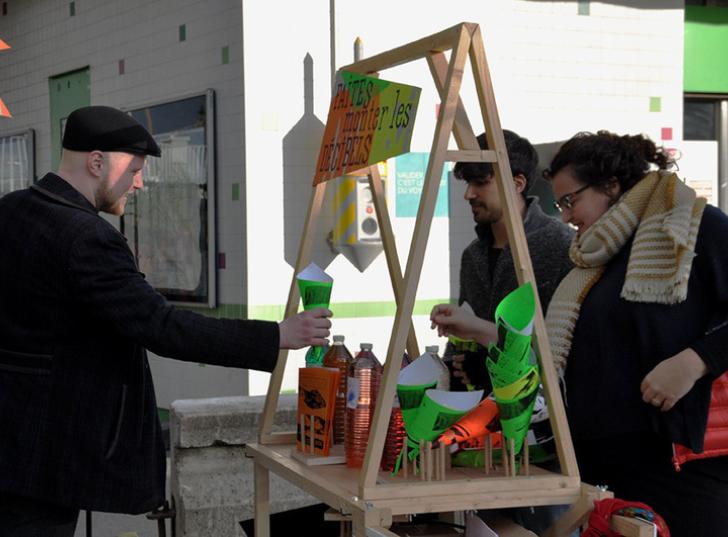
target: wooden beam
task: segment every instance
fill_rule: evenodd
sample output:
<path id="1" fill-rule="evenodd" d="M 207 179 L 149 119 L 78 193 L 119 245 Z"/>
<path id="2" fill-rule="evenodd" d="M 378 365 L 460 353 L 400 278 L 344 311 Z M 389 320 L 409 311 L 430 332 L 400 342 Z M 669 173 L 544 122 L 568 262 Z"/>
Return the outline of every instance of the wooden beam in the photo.
<path id="1" fill-rule="evenodd" d="M 608 498 L 612 498 L 613 494 L 609 491 L 598 488 L 591 485 L 582 484 L 581 489 L 581 496 L 564 514 L 542 533 L 542 537 L 566 537 L 586 522 L 587 519 L 593 508 L 595 501 Z"/>
<path id="2" fill-rule="evenodd" d="M 378 484 L 371 488 L 364 490 L 364 497 L 368 500 L 400 499 L 413 501 L 439 495 L 448 496 L 510 492 L 532 493 L 539 494 L 550 491 L 559 491 L 570 490 L 572 494 L 580 493 L 580 484 L 577 479 L 555 473 L 549 473 L 544 475 L 516 478 L 500 476 L 473 480 L 463 479 L 451 479 L 444 482 L 412 481 L 407 481 L 400 484 Z"/>
<path id="3" fill-rule="evenodd" d="M 321 211 L 327 183 L 323 182 L 312 188 L 308 210 L 303 228 L 302 237 L 295 267 L 290 285 L 284 320 L 297 314 L 300 295 L 295 276 L 310 263 L 310 258 L 316 225 Z M 278 360 L 270 380 L 263 411 L 260 422 L 259 437 L 261 442 L 270 439 L 270 433 L 278 403 L 284 373 L 288 354 L 288 350 L 282 349 L 279 353 Z"/>
<path id="4" fill-rule="evenodd" d="M 655 528 L 654 524 L 642 520 L 616 515 L 615 515 L 610 518 L 610 528 L 625 537 L 653 537 L 655 534 Z"/>
<path id="5" fill-rule="evenodd" d="M 270 537 L 270 532 L 269 492 L 269 470 L 256 462 L 254 465 L 254 512 L 255 530 L 254 528 L 255 537 Z"/>
<path id="6" fill-rule="evenodd" d="M 497 162 L 496 152 L 492 150 L 458 150 L 456 151 L 450 150 L 446 152 L 446 161 L 453 162 L 488 162 L 493 163 Z"/>
<path id="7" fill-rule="evenodd" d="M 467 30 L 467 26 L 464 22 L 440 32 L 402 46 L 342 67 L 339 69 L 365 75 L 410 62 L 425 57 L 433 52 L 440 52 L 449 50 L 453 48 L 463 30 Z"/>
<path id="8" fill-rule="evenodd" d="M 262 436 L 261 435 L 260 443 L 266 445 L 277 445 L 296 444 L 296 432 L 278 432 Z"/>
<path id="9" fill-rule="evenodd" d="M 488 141 L 488 147 L 495 149 L 499 162 L 494 166 L 494 170 L 499 189 L 501 203 L 505 210 L 509 243 L 512 253 L 517 277 L 520 285 L 528 281 L 533 284 L 536 306 L 534 329 L 535 347 L 541 363 L 541 375 L 549 410 L 549 414 L 562 471 L 567 475 L 578 477 L 579 473 L 564 407 L 558 388 L 558 382 L 546 332 L 542 309 L 521 218 L 516 201 L 516 194 L 492 88 L 492 84 L 479 27 L 473 34 L 473 45 L 470 50 L 470 57 Z"/>
<path id="10" fill-rule="evenodd" d="M 355 496 L 350 489 L 346 487 L 346 482 L 341 480 L 321 479 L 319 473 L 320 467 L 306 466 L 290 457 L 288 449 L 286 455 L 267 446 L 253 443 L 246 445 L 246 455 L 254 458 L 255 464 L 263 467 L 318 498 L 331 507 L 339 511 L 352 513 L 365 508 L 364 503 Z"/>
<path id="11" fill-rule="evenodd" d="M 470 44 L 470 34 L 465 26 L 461 25 L 459 37 L 452 53 L 446 83 L 447 97 L 441 104 L 424 184 L 404 278 L 406 284 L 403 299 L 395 316 L 382 382 L 380 388 L 359 484 L 360 491 L 375 485 L 391 411 L 390 403 L 393 399 L 399 372 L 393 365 L 397 356 L 401 357 L 409 330 L 426 247 L 432 220 L 449 137 L 452 131 L 459 92 L 462 80 L 464 65 L 467 59 L 467 51 Z"/>
<path id="12" fill-rule="evenodd" d="M 390 218 L 386 203 L 386 199 L 378 165 L 369 167 L 369 182 L 373 195 L 373 200 L 378 221 L 385 255 L 396 304 L 400 306 L 402 298 L 404 285 L 399 257 L 398 255 Z M 415 331 L 411 322 L 406 347 L 411 359 L 415 359 L 420 355 Z M 401 367 L 402 355 L 398 359 Z"/>
<path id="13" fill-rule="evenodd" d="M 479 146 L 461 99 L 458 95 L 457 106 L 453 129 L 453 133 L 458 147 L 462 149 L 479 150 Z M 427 55 L 427 61 L 436 87 L 441 100 L 445 100 L 445 82 L 447 74 L 448 63 L 444 53 L 439 52 Z M 447 158 L 448 162 L 453 160 L 451 158 Z"/>

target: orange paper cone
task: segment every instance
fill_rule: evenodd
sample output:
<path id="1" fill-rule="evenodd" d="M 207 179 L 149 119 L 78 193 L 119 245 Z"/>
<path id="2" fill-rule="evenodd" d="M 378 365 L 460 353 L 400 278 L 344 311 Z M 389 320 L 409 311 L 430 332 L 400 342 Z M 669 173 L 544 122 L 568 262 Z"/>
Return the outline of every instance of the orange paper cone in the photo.
<path id="1" fill-rule="evenodd" d="M 494 399 L 486 398 L 476 407 L 464 416 L 439 437 L 439 441 L 446 446 L 454 443 L 458 443 L 475 438 L 483 438 L 485 434 L 492 431 L 493 422 L 498 418 L 498 409 Z"/>

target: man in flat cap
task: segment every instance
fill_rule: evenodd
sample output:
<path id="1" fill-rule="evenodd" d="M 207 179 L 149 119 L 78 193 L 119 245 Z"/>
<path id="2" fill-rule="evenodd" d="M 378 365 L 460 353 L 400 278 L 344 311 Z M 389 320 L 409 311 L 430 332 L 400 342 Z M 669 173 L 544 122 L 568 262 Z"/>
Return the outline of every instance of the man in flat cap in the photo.
<path id="1" fill-rule="evenodd" d="M 97 213 L 123 214 L 126 197 L 142 187 L 142 172 L 147 155 L 160 156 L 160 149 L 148 132 L 131 117 L 114 108 L 96 106 L 78 109 L 68 117 L 63 140 L 63 152 L 58 174 L 50 173 L 29 188 L 0 198 L 0 428 L 0 533 L 5 537 L 72 537 L 80 509 L 138 514 L 149 511 L 163 504 L 165 487 L 165 455 L 146 350 L 174 359 L 272 372 L 280 349 L 322 344 L 329 333 L 331 311 L 322 309 L 305 312 L 280 323 L 217 319 L 174 308 L 147 283 L 138 269 L 123 236 Z"/>

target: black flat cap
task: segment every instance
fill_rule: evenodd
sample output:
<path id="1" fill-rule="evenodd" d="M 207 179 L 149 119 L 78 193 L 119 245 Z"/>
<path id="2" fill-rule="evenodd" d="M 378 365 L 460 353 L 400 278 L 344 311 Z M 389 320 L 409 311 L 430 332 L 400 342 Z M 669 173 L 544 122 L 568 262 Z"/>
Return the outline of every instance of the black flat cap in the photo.
<path id="1" fill-rule="evenodd" d="M 67 119 L 62 144 L 63 148 L 76 151 L 90 152 L 95 150 L 123 152 L 141 155 L 161 156 L 161 150 L 151 135 L 142 125 L 129 115 L 117 109 L 106 106 L 90 106 L 77 109 L 70 114 Z"/>

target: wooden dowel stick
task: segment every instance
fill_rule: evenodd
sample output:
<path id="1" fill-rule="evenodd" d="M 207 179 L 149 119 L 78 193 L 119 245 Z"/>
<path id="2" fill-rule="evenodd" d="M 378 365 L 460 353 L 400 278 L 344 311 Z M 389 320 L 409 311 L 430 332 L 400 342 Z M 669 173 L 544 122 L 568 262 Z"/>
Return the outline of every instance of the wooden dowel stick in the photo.
<path id="1" fill-rule="evenodd" d="M 517 469 L 516 465 L 515 444 L 515 439 L 509 439 L 510 462 L 509 464 L 510 468 L 511 476 L 515 477 L 517 475 L 516 471 Z"/>
<path id="2" fill-rule="evenodd" d="M 408 441 L 406 437 L 403 442 L 402 453 L 402 461 L 401 465 L 403 473 L 403 477 L 408 478 L 408 468 L 409 464 L 408 451 Z"/>
<path id="3" fill-rule="evenodd" d="M 437 443 L 433 443 L 431 451 L 432 469 L 432 480 L 439 480 L 439 465 L 438 463 L 439 453 L 437 450 Z"/>
<path id="4" fill-rule="evenodd" d="M 441 453 L 440 457 L 441 463 L 441 470 L 440 479 L 444 481 L 446 477 L 446 462 L 449 452 L 449 447 L 444 445 L 445 444 L 440 444 Z"/>
<path id="5" fill-rule="evenodd" d="M 488 437 L 487 432 L 483 439 L 483 458 L 484 464 L 483 462 L 484 473 L 489 476 L 488 455 Z"/>
<path id="6" fill-rule="evenodd" d="M 424 440 L 420 440 L 419 445 L 419 469 L 422 481 L 426 480 L 425 468 L 424 464 L 425 460 L 425 444 Z"/>
<path id="7" fill-rule="evenodd" d="M 427 445 L 427 481 L 431 481 L 433 477 L 433 461 L 432 442 L 428 440 Z"/>
<path id="8" fill-rule="evenodd" d="M 501 445 L 501 460 L 504 472 L 504 476 L 509 476 L 508 465 L 507 444 L 506 440 L 504 436 L 502 436 Z"/>
<path id="9" fill-rule="evenodd" d="M 530 468 L 529 463 L 530 465 L 529 457 L 530 459 L 529 450 L 529 445 L 527 437 L 524 441 L 523 449 L 524 457 L 524 471 L 526 476 L 530 476 Z"/>

